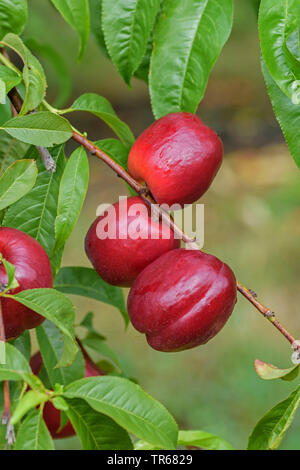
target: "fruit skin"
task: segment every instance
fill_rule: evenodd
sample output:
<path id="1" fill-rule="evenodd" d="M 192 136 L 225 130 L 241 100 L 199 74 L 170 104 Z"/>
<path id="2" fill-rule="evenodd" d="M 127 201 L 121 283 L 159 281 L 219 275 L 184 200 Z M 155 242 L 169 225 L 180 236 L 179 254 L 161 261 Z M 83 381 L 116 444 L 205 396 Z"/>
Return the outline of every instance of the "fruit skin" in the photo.
<path id="1" fill-rule="evenodd" d="M 179 112 L 166 115 L 155 122 L 142 133 L 135 142 L 129 154 L 128 167 L 130 174 L 137 180 L 146 182 L 155 200 L 160 204 L 166 203 L 170 206 L 177 203 L 181 205 L 193 203 L 201 197 L 208 189 L 222 163 L 223 151 L 223 145 L 217 134 L 203 123 L 196 115 L 186 112 Z"/>
<path id="2" fill-rule="evenodd" d="M 116 211 L 116 231 L 117 239 L 99 239 L 97 235 L 97 224 L 106 217 L 105 213 L 101 215 L 94 221 L 87 234 L 85 240 L 85 251 L 93 266 L 102 279 L 110 284 L 127 287 L 132 285 L 132 283 L 140 272 L 149 264 L 164 253 L 180 246 L 180 240 L 174 238 L 174 234 L 171 230 L 169 239 L 162 239 L 164 233 L 168 235 L 169 231 L 168 227 L 151 219 L 150 214 L 150 210 L 140 197 L 133 196 L 127 199 L 127 222 L 119 202 L 112 204 Z M 122 239 L 119 236 L 120 231 L 128 235 L 128 230 L 132 224 L 140 218 L 138 215 L 130 215 L 130 209 L 136 204 L 141 204 L 147 215 L 141 215 L 141 236 L 135 240 L 129 237 Z M 156 239 L 151 238 L 151 229 L 160 238 Z M 143 233 L 148 235 L 148 239 L 142 238 Z M 109 220 L 113 223 L 113 216 L 109 216 Z"/>
<path id="3" fill-rule="evenodd" d="M 199 251 L 179 249 L 165 254 L 152 263 L 139 275 L 130 291 L 128 299 L 128 312 L 133 325 L 138 331 L 145 333 L 150 346 L 159 351 L 172 352 L 188 349 L 205 343 L 217 334 L 225 324 L 232 312 L 236 301 L 236 279 L 231 269 L 217 258 Z"/>
<path id="4" fill-rule="evenodd" d="M 75 431 L 70 421 L 58 432 L 60 426 L 61 418 L 61 411 L 55 408 L 53 404 L 49 401 L 45 403 L 43 411 L 43 417 L 51 436 L 55 439 L 69 437 L 75 435 Z M 82 351 L 84 356 L 85 364 L 85 377 L 90 377 L 102 375 L 105 375 L 105 373 L 95 365 L 85 351 Z M 42 367 L 43 363 L 41 354 L 38 350 L 30 359 L 30 364 L 32 371 L 35 375 L 38 375 Z"/>
<path id="5" fill-rule="evenodd" d="M 43 247 L 33 238 L 27 234 L 17 229 L 6 227 L 0 227 L 0 251 L 5 259 L 15 266 L 15 277 L 20 286 L 10 291 L 11 294 L 15 294 L 23 290 L 37 288 L 51 288 L 53 285 L 53 280 L 50 262 L 47 254 Z M 6 338 L 7 340 L 15 338 L 21 335 L 25 330 L 37 327 L 45 320 L 45 318 L 14 300 L 2 298 L 1 303 Z M 7 275 L 3 263 L 0 267 L 0 284 L 7 284 Z"/>

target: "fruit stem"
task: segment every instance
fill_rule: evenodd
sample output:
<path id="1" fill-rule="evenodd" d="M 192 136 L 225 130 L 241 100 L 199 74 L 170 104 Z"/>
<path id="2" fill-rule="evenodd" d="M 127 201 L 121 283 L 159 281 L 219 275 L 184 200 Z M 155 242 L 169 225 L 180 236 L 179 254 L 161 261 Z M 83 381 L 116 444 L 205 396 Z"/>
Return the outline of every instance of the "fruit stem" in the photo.
<path id="1" fill-rule="evenodd" d="M 200 249 L 195 238 L 190 237 L 178 226 L 174 222 L 170 214 L 162 209 L 156 203 L 151 194 L 149 188 L 145 185 L 138 182 L 120 165 L 94 144 L 76 130 L 73 130 L 72 138 L 93 155 L 105 162 L 115 173 L 130 185 L 151 208 L 158 215 L 164 220 L 183 241 L 188 245 L 189 249 Z M 295 339 L 279 322 L 275 317 L 275 314 L 258 300 L 255 293 L 242 285 L 237 280 L 237 290 L 263 314 L 292 345 L 295 351 L 300 350 L 300 344 Z M 7 95 L 18 112 L 22 106 L 22 99 L 15 87 Z"/>

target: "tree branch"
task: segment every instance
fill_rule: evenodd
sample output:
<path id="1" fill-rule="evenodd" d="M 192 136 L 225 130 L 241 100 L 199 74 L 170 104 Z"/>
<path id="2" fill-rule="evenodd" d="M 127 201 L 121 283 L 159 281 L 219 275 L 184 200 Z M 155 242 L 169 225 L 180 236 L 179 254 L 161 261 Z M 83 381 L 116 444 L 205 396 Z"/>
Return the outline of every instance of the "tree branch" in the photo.
<path id="1" fill-rule="evenodd" d="M 94 144 L 87 139 L 87 138 L 76 131 L 73 131 L 72 138 L 93 155 L 105 162 L 112 170 L 132 187 L 139 195 L 163 220 L 167 222 L 176 234 L 188 245 L 190 249 L 201 249 L 197 244 L 197 240 L 188 236 L 180 227 L 176 225 L 170 215 L 159 207 L 153 198 L 149 189 L 146 185 L 142 184 L 137 181 L 121 166 Z M 256 307 L 258 311 L 274 325 L 277 329 L 292 345 L 295 351 L 300 351 L 300 344 L 296 340 L 279 322 L 275 317 L 275 314 L 268 308 L 263 305 L 257 298 L 255 293 L 238 282 L 237 283 L 237 290 L 250 302 Z M 16 88 L 14 88 L 9 92 L 9 97 L 16 109 L 21 109 L 22 105 L 22 100 Z"/>

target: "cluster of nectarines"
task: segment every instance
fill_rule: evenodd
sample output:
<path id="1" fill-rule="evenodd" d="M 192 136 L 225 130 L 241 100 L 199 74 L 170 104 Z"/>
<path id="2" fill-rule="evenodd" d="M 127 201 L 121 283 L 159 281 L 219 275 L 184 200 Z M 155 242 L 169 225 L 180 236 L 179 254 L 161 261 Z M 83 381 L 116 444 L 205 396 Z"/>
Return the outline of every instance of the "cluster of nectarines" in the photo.
<path id="1" fill-rule="evenodd" d="M 127 202 L 127 212 L 121 211 L 120 202 L 113 204 L 114 211 L 107 210 L 94 221 L 87 234 L 85 241 L 86 253 L 98 274 L 107 282 L 114 285 L 131 287 L 128 299 L 128 310 L 132 324 L 139 331 L 145 333 L 149 344 L 155 349 L 162 351 L 177 351 L 190 348 L 204 343 L 217 334 L 224 325 L 232 312 L 236 301 L 236 281 L 234 275 L 228 266 L 212 256 L 199 251 L 180 249 L 180 241 L 171 233 L 169 237 L 163 235 L 171 230 L 160 220 L 153 219 L 147 206 L 140 197 L 130 197 Z M 128 165 L 129 171 L 136 180 L 146 183 L 157 203 L 171 206 L 175 204 L 180 207 L 194 202 L 204 194 L 212 182 L 222 162 L 223 150 L 221 141 L 215 132 L 209 128 L 196 116 L 189 113 L 182 112 L 167 115 L 154 123 L 139 136 L 129 154 Z M 105 237 L 105 224 L 115 224 L 115 237 Z M 132 237 L 130 231 L 135 222 L 138 227 L 138 236 Z M 139 215 L 133 209 L 137 204 L 141 205 Z"/>
<path id="2" fill-rule="evenodd" d="M 163 221 L 152 217 L 148 205 L 138 196 L 128 198 L 125 215 L 120 208 L 120 202 L 113 205 L 114 217 L 100 215 L 91 226 L 86 236 L 85 247 L 87 255 L 98 274 L 109 284 L 131 287 L 128 299 L 128 310 L 133 327 L 145 334 L 149 345 L 160 351 L 180 351 L 205 343 L 219 332 L 233 311 L 236 300 L 236 282 L 234 274 L 228 266 L 215 257 L 199 251 L 180 248 L 180 241 Z M 146 183 L 156 203 L 183 206 L 194 202 L 207 191 L 221 165 L 223 150 L 221 141 L 215 132 L 209 128 L 195 115 L 183 112 L 168 115 L 158 120 L 142 133 L 131 149 L 128 161 L 129 172 L 137 181 Z M 53 282 L 50 261 L 43 247 L 30 236 L 14 228 L 0 227 L 0 252 L 7 261 L 14 265 L 18 287 L 11 290 L 13 294 L 26 289 L 52 287 Z M 35 328 L 43 322 L 44 318 L 23 305 L 9 298 L 2 297 L 0 301 L 6 341 L 15 338 L 28 329 Z M 75 433 L 70 421 L 60 430 L 60 411 L 55 409 L 51 402 L 46 402 L 43 412 L 45 421 L 53 437 L 65 437 Z M 83 350 L 87 376 L 102 375 L 100 371 Z M 32 371 L 38 375 L 42 365 L 40 352 L 31 358 Z M 0 260 L 0 287 L 5 288 L 9 278 Z M 105 224 L 114 223 L 115 237 L 102 236 Z M 136 237 L 130 234 L 132 223 L 137 228 Z M 139 214 L 131 210 L 137 203 L 141 210 Z"/>
<path id="3" fill-rule="evenodd" d="M 114 206 L 116 238 L 100 237 L 98 229 L 104 214 L 97 218 L 88 231 L 85 241 L 86 253 L 98 274 L 107 282 L 115 285 L 132 287 L 128 298 L 128 309 L 131 320 L 136 329 L 146 334 L 147 340 L 152 347 L 161 351 L 176 351 L 193 347 L 206 342 L 222 328 L 233 310 L 236 299 L 236 283 L 234 275 L 228 266 L 213 256 L 197 251 L 180 249 L 180 242 L 161 220 L 154 220 L 147 205 L 138 197 L 131 197 L 127 202 L 127 211 L 125 218 L 117 202 Z M 129 154 L 128 167 L 132 176 L 140 181 L 146 182 L 157 203 L 170 205 L 178 204 L 182 207 L 195 201 L 208 189 L 221 164 L 223 149 L 221 141 L 215 132 L 209 128 L 195 115 L 183 112 L 168 115 L 155 122 L 138 137 Z M 0 251 L 5 259 L 15 266 L 15 276 L 19 286 L 12 293 L 31 288 L 52 287 L 52 274 L 48 256 L 39 243 L 27 234 L 9 227 L 0 227 Z M 2 313 L 6 339 L 18 337 L 24 330 L 37 327 L 44 320 L 41 316 L 12 299 L 1 298 Z M 138 218 L 138 237 L 130 237 L 129 226 Z M 0 284 L 6 286 L 7 276 L 4 266 L 0 264 Z M 131 207 L 137 203 L 143 208 L 142 214 L 131 213 Z M 170 236 L 164 236 L 168 230 Z"/>

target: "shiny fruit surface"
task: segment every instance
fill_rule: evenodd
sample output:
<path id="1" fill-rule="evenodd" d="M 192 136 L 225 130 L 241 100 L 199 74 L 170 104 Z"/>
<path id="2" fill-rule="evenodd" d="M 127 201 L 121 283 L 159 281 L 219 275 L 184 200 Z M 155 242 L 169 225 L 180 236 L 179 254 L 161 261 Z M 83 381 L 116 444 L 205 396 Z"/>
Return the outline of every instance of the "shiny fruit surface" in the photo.
<path id="1" fill-rule="evenodd" d="M 124 201 L 117 202 L 95 220 L 87 233 L 85 241 L 85 251 L 93 266 L 102 279 L 113 285 L 124 286 L 130 286 L 140 272 L 150 263 L 166 252 L 180 247 L 180 240 L 174 238 L 174 234 L 167 225 L 153 219 L 148 207 L 140 197 L 131 197 Z M 105 233 L 110 228 L 110 237 L 105 238 Z"/>
<path id="2" fill-rule="evenodd" d="M 233 273 L 229 267 L 217 258 L 200 251 L 177 249 L 163 255 L 147 267 L 138 277 L 131 288 L 128 299 L 128 312 L 133 325 L 138 331 L 145 333 L 150 346 L 159 351 L 172 352 L 191 348 L 205 343 L 215 336 L 225 324 L 232 312 L 236 301 L 236 281 Z"/>
<path id="3" fill-rule="evenodd" d="M 146 182 L 155 200 L 160 204 L 178 205 L 190 204 L 199 199 L 208 189 L 222 163 L 223 151 L 223 145 L 217 134 L 203 123 L 196 115 L 185 112 L 179 112 L 166 115 L 155 122 L 140 135 L 135 142 L 129 154 L 128 167 L 130 174 L 137 180 Z"/>
<path id="4" fill-rule="evenodd" d="M 4 259 L 14 265 L 15 269 L 15 277 L 20 285 L 9 293 L 14 294 L 24 290 L 38 288 L 51 288 L 53 284 L 51 268 L 50 262 L 47 254 L 43 247 L 33 238 L 27 234 L 17 229 L 6 227 L 0 227 L 0 251 Z M 12 299 L 2 298 L 1 302 L 5 334 L 7 340 L 18 337 L 27 329 L 35 328 L 43 322 L 44 318 L 35 312 Z M 0 284 L 7 284 L 7 275 L 3 263 L 0 266 Z"/>

